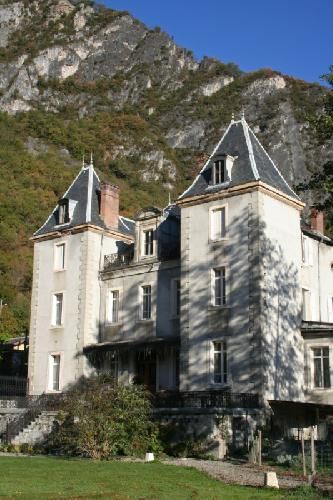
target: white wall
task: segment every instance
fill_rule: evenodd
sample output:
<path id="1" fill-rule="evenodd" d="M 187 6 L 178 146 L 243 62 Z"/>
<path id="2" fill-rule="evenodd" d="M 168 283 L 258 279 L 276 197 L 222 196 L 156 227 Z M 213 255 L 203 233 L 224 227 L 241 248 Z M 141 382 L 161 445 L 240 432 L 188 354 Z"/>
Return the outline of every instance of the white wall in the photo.
<path id="1" fill-rule="evenodd" d="M 276 400 L 302 400 L 304 383 L 303 378 L 304 356 L 303 341 L 300 330 L 301 320 L 301 297 L 300 274 L 302 258 L 301 241 L 300 214 L 298 210 L 292 206 L 268 195 L 260 193 L 260 221 L 261 227 L 260 250 L 260 258 L 262 269 L 262 310 L 261 315 L 262 337 L 262 344 L 261 355 L 263 359 L 265 378 L 265 398 Z"/>
<path id="2" fill-rule="evenodd" d="M 258 329 L 253 318 L 258 316 L 258 288 L 258 261 L 255 257 L 258 253 L 258 238 L 255 237 L 258 230 L 257 217 L 258 192 L 253 192 L 188 207 L 182 207 L 181 212 L 182 283 L 181 356 L 180 383 L 183 390 L 202 390 L 213 387 L 223 387 L 213 384 L 212 342 L 217 339 L 227 342 L 228 364 L 228 385 L 235 392 L 260 391 L 259 373 L 256 364 L 256 348 Z M 212 306 L 212 268 L 225 266 L 227 275 L 227 302 L 225 306 L 217 307 Z M 226 239 L 219 241 L 211 241 L 210 228 L 210 211 L 222 205 L 226 205 L 227 213 L 227 230 Z"/>
<path id="3" fill-rule="evenodd" d="M 30 337 L 29 364 L 29 394 L 40 394 L 49 390 L 49 357 L 51 353 L 61 355 L 60 381 L 61 390 L 84 374 L 89 374 L 89 367 L 84 357 L 80 356 L 83 346 L 98 341 L 99 325 L 100 292 L 98 276 L 100 262 L 103 262 L 103 254 L 116 252 L 116 242 L 110 237 L 91 231 L 87 231 L 79 233 L 64 235 L 59 238 L 35 242 Z M 63 310 L 63 325 L 59 327 L 51 326 L 52 310 L 52 295 L 61 291 L 64 295 Z M 64 270 L 58 272 L 54 268 L 54 251 L 55 245 L 63 242 L 66 244 L 66 261 Z"/>
<path id="4" fill-rule="evenodd" d="M 328 322 L 333 322 L 333 317 L 329 315 L 329 301 L 333 301 L 333 271 L 331 268 L 333 261 L 333 247 L 322 241 L 307 236 L 311 246 L 311 253 L 312 257 L 310 263 L 302 263 L 301 279 L 302 287 L 310 291 L 311 301 L 311 308 L 309 318 L 310 321 Z"/>

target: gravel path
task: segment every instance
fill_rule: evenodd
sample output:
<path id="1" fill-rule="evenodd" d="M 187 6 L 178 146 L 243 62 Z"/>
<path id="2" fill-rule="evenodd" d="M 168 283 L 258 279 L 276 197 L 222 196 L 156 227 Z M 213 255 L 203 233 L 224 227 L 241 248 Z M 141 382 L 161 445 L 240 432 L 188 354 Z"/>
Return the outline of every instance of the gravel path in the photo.
<path id="1" fill-rule="evenodd" d="M 163 460 L 163 463 L 187 467 L 192 467 L 205 472 L 214 477 L 222 480 L 227 483 L 233 484 L 253 486 L 264 486 L 264 472 L 274 469 L 264 467 L 260 470 L 252 466 L 248 466 L 244 464 L 240 464 L 224 461 L 219 461 L 199 460 L 188 458 L 186 459 L 173 459 Z M 284 488 L 293 488 L 307 484 L 305 481 L 297 477 L 278 474 L 279 487 Z"/>

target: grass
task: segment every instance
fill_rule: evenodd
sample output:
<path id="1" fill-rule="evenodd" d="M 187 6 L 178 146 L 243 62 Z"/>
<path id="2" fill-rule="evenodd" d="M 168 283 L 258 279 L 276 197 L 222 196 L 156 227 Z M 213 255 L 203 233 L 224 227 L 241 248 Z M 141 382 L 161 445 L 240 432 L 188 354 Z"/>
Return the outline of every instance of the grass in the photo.
<path id="1" fill-rule="evenodd" d="M 0 457 L 0 498 L 7 498 L 111 498 L 119 500 L 124 499 L 198 499 L 254 499 L 317 498 L 307 489 L 291 492 L 227 485 L 222 483 L 197 470 L 158 463 L 98 462 L 87 460 L 40 457 Z"/>

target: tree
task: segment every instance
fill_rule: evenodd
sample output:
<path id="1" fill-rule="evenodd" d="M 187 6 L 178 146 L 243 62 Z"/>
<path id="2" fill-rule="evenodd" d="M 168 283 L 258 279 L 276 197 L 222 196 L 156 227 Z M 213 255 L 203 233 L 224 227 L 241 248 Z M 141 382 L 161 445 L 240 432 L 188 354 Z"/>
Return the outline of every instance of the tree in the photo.
<path id="1" fill-rule="evenodd" d="M 52 450 L 71 455 L 77 455 L 97 459 L 106 459 L 118 455 L 141 455 L 148 451 L 156 452 L 159 448 L 159 442 L 157 436 L 157 426 L 150 420 L 151 410 L 151 405 L 148 392 L 141 386 L 135 385 L 125 386 L 117 383 L 109 376 L 101 375 L 82 380 L 65 393 L 61 410 L 58 416 L 59 426 L 53 430 L 49 438 L 48 447 Z"/>
<path id="2" fill-rule="evenodd" d="M 315 172 L 306 183 L 302 183 L 297 186 L 298 191 L 304 191 L 311 190 L 314 195 L 316 208 L 326 211 L 328 230 L 333 234 L 333 160 L 328 160 L 319 171 Z M 330 65 L 329 72 L 322 77 L 329 85 L 330 89 L 325 97 L 323 111 L 319 116 L 311 119 L 310 123 L 314 126 L 319 144 L 323 144 L 332 141 L 333 137 L 333 65 Z"/>
<path id="3" fill-rule="evenodd" d="M 20 327 L 20 323 L 11 309 L 6 305 L 2 305 L 0 308 L 0 343 L 5 341 L 11 338 L 22 334 L 22 330 Z"/>

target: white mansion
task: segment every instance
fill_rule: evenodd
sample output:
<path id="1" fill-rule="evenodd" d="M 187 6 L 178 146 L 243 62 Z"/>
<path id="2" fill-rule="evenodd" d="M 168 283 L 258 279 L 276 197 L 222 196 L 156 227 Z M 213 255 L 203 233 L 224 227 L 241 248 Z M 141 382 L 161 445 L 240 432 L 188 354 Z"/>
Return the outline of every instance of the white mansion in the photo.
<path id="1" fill-rule="evenodd" d="M 34 394 L 61 392 L 70 384 L 95 370 L 110 370 L 122 383 L 141 382 L 155 392 L 226 394 L 244 395 L 237 406 L 241 408 L 248 395 L 256 398 L 258 408 L 276 402 L 333 403 L 333 241 L 325 236 L 322 214 L 313 209 L 310 226 L 301 226 L 301 215 L 304 205 L 285 180 L 244 119 L 232 122 L 194 182 L 174 203 L 163 210 L 153 207 L 141 210 L 132 221 L 119 215 L 119 190 L 115 186 L 100 182 L 92 164 L 84 166 L 45 223 L 34 235 L 34 269 L 31 314 L 29 368 L 29 393 Z"/>

